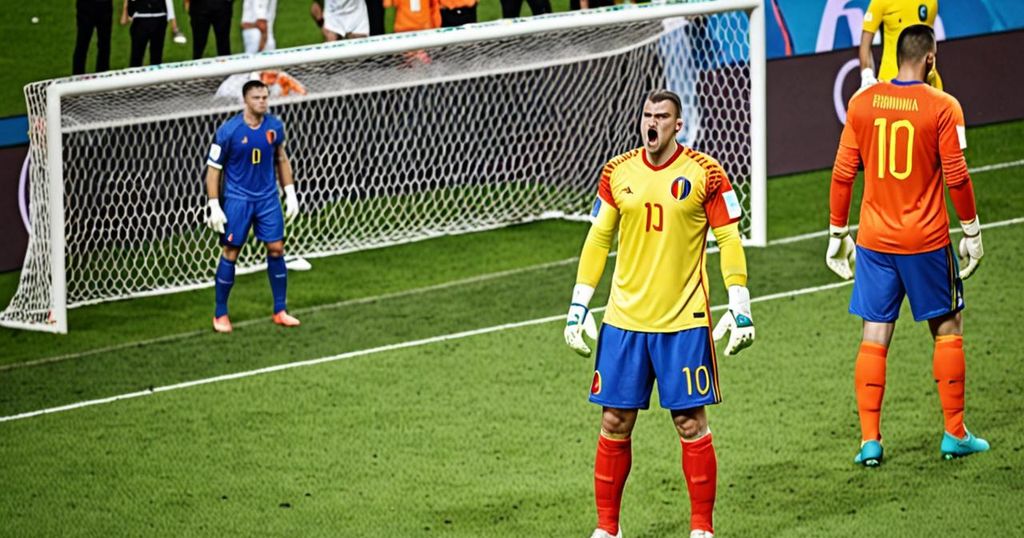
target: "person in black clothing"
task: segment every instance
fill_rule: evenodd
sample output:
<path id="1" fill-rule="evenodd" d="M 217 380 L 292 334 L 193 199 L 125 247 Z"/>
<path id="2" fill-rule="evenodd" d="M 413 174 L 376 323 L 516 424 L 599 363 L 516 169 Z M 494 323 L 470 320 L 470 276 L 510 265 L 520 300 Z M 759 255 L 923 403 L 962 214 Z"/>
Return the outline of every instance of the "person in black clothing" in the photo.
<path id="1" fill-rule="evenodd" d="M 211 25 L 215 36 L 217 56 L 231 55 L 230 42 L 231 21 L 233 13 L 232 0 L 184 0 L 184 6 L 190 17 L 193 40 L 193 58 L 198 59 L 203 57 Z"/>
<path id="2" fill-rule="evenodd" d="M 96 72 L 102 72 L 109 69 L 113 7 L 113 0 L 76 0 L 76 15 L 77 35 L 73 58 L 72 74 L 84 74 L 86 61 L 93 31 L 96 30 L 97 38 Z"/>
<path id="3" fill-rule="evenodd" d="M 138 67 L 142 65 L 145 51 L 148 45 L 150 53 L 150 65 L 157 65 L 162 63 L 162 57 L 167 24 L 166 0 L 124 0 L 120 24 L 125 25 L 131 22 L 130 32 L 131 42 L 131 48 L 129 66 Z"/>
<path id="4" fill-rule="evenodd" d="M 615 0 L 590 0 L 581 2 L 581 0 L 570 0 L 570 10 L 588 9 L 595 8 L 607 7 L 615 5 Z"/>
<path id="5" fill-rule="evenodd" d="M 365 0 L 369 24 L 370 35 L 383 35 L 385 32 L 385 9 L 382 0 Z"/>
<path id="6" fill-rule="evenodd" d="M 520 16 L 523 0 L 501 0 L 502 14 L 502 18 L 515 18 Z M 531 12 L 533 16 L 550 13 L 552 12 L 550 0 L 526 0 L 530 8 Z"/>

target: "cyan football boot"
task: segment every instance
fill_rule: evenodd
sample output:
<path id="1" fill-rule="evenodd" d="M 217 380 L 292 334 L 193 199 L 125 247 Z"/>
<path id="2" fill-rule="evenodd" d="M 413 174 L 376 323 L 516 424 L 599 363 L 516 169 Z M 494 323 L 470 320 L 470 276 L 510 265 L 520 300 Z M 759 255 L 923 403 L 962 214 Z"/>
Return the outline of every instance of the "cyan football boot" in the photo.
<path id="1" fill-rule="evenodd" d="M 966 435 L 960 439 L 945 431 L 941 444 L 941 449 L 942 457 L 947 460 L 963 457 L 976 453 L 988 451 L 991 445 L 985 440 L 977 437 L 965 429 Z"/>
<path id="2" fill-rule="evenodd" d="M 863 443 L 859 451 L 854 460 L 855 464 L 863 465 L 869 467 L 874 467 L 879 466 L 883 457 L 883 449 L 880 441 L 872 440 Z"/>

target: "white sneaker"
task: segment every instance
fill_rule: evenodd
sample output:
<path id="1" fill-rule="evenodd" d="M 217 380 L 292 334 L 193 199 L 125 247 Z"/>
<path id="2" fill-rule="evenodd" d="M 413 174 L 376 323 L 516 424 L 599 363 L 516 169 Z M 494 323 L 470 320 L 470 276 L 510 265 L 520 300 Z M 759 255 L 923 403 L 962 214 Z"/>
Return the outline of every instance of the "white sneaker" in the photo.
<path id="1" fill-rule="evenodd" d="M 713 533 L 703 530 L 696 529 L 691 531 L 690 538 L 714 538 Z"/>
<path id="2" fill-rule="evenodd" d="M 595 530 L 591 536 L 591 538 L 622 538 L 622 531 L 621 525 L 617 534 L 613 535 L 604 530 L 599 528 Z"/>

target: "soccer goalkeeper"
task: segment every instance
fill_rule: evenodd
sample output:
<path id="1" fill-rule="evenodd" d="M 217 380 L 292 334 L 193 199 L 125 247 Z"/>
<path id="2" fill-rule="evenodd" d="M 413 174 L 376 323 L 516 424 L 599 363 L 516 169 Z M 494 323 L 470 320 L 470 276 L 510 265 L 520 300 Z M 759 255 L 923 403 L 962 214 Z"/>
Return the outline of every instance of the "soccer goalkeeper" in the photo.
<path id="1" fill-rule="evenodd" d="M 618 229 L 619 246 L 610 299 L 598 341 L 590 401 L 604 407 L 595 463 L 595 496 L 599 522 L 592 538 L 622 537 L 619 520 L 622 493 L 631 465 L 631 435 L 639 410 L 648 408 L 654 380 L 658 382 L 661 406 L 670 410 L 682 445 L 682 469 L 688 487 L 691 509 L 691 538 L 713 537 L 713 509 L 716 495 L 717 461 L 704 407 L 721 401 L 711 326 L 705 262 L 707 229 L 713 230 L 721 251 L 721 267 L 729 297 L 729 308 L 714 331 L 715 339 L 731 334 L 725 352 L 730 355 L 752 344 L 754 337 L 745 258 L 738 229 L 742 209 L 725 173 L 715 159 L 677 144 L 676 135 L 683 126 L 679 96 L 660 89 L 648 95 L 642 108 L 641 133 L 645 145 L 612 159 L 604 166 L 592 215 L 593 222 L 583 248 L 564 335 L 566 343 L 579 354 L 589 356 L 591 351 L 583 336 L 596 334 L 588 304 L 603 273 L 613 236 Z"/>
<path id="2" fill-rule="evenodd" d="M 855 368 L 856 397 L 862 432 L 862 444 L 853 462 L 867 466 L 879 465 L 883 457 L 880 417 L 885 385 L 887 353 L 903 298 L 907 295 L 915 321 L 927 321 L 934 339 L 933 371 L 944 417 L 945 431 L 939 449 L 946 459 L 988 450 L 988 443 L 970 433 L 964 426 L 965 364 L 961 311 L 964 307 L 962 280 L 971 277 L 983 255 L 981 232 L 971 180 L 963 153 L 966 143 L 963 112 L 957 99 L 923 83 L 935 64 L 936 46 L 933 30 L 925 24 L 905 28 L 898 41 L 899 73 L 891 83 L 878 83 L 856 94 L 851 100 L 832 175 L 830 209 L 831 236 L 826 256 L 827 266 L 845 280 L 854 276 L 851 262 L 856 259 L 856 272 L 849 312 L 863 318 L 863 333 Z M 864 164 L 864 191 L 856 247 L 848 234 L 848 218 L 853 184 L 860 162 Z M 943 176 L 964 233 L 958 251 L 966 266 L 960 270 L 948 233 L 949 223 L 943 192 Z"/>
<path id="3" fill-rule="evenodd" d="M 228 298 L 234 283 L 236 261 L 252 227 L 257 239 L 265 243 L 267 251 L 267 271 L 274 303 L 272 322 L 290 328 L 301 324 L 299 320 L 288 314 L 286 305 L 287 269 L 284 257 L 284 221 L 278 196 L 278 177 L 286 196 L 286 216 L 291 221 L 299 212 L 291 165 L 285 149 L 284 124 L 275 116 L 267 113 L 269 91 L 262 81 L 254 80 L 245 83 L 241 91 L 244 102 L 244 111 L 227 120 L 217 131 L 207 159 L 208 168 L 206 182 L 209 212 L 206 222 L 209 227 L 220 234 L 223 253 L 217 268 L 215 285 L 216 303 L 212 326 L 216 332 L 229 333 L 233 329 L 228 314 Z M 225 171 L 223 209 L 220 203 L 220 180 Z"/>

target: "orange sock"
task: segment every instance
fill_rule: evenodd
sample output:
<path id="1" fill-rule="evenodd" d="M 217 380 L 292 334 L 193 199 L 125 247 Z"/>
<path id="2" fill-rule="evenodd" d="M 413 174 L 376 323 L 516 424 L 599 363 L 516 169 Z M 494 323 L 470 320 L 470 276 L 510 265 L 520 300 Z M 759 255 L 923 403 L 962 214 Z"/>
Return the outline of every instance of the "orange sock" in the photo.
<path id="1" fill-rule="evenodd" d="M 858 410 L 861 424 L 863 441 L 880 440 L 880 416 L 885 387 L 887 348 L 879 344 L 866 342 L 862 342 L 857 356 L 855 370 L 855 387 Z"/>
<path id="2" fill-rule="evenodd" d="M 600 434 L 595 463 L 595 497 L 598 515 L 598 527 L 614 535 L 618 533 L 621 502 L 623 489 L 631 467 L 631 439 L 620 440 L 608 438 Z"/>
<path id="3" fill-rule="evenodd" d="M 933 374 L 936 382 L 945 423 L 945 431 L 959 438 L 965 437 L 966 433 L 963 422 L 965 391 L 965 355 L 963 349 L 963 338 L 959 335 L 936 336 L 933 360 Z"/>
<path id="4" fill-rule="evenodd" d="M 691 507 L 691 530 L 704 530 L 713 533 L 713 511 L 716 497 L 717 477 L 717 460 L 712 441 L 712 434 L 708 434 L 694 441 L 688 441 L 681 439 L 682 449 L 682 466 L 688 489 Z"/>

